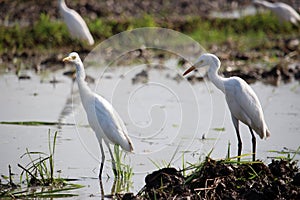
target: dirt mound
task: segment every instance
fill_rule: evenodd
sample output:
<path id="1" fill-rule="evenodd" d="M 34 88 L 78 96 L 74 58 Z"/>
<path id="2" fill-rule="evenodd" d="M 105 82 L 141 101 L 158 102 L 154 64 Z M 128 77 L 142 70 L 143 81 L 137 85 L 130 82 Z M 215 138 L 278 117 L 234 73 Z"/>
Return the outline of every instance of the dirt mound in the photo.
<path id="1" fill-rule="evenodd" d="M 164 168 L 147 175 L 145 179 L 146 184 L 140 192 L 136 196 L 132 195 L 124 195 L 124 199 L 300 199 L 300 173 L 295 162 L 289 162 L 285 160 L 273 160 L 268 166 L 260 162 L 251 163 L 236 165 L 228 163 L 224 161 L 217 161 L 208 159 L 199 166 L 189 175 L 184 177 L 182 173 L 174 168 Z"/>

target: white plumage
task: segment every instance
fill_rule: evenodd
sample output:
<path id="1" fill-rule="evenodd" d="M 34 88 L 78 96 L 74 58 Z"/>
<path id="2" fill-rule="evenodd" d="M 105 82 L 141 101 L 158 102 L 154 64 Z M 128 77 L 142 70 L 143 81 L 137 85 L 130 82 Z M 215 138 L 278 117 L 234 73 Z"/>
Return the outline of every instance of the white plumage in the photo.
<path id="1" fill-rule="evenodd" d="M 284 21 L 292 23 L 296 25 L 300 22 L 300 16 L 292 7 L 287 4 L 280 2 L 271 3 L 266 1 L 254 0 L 253 2 L 258 5 L 260 5 L 271 10 L 278 18 L 281 21 L 279 22 L 284 22 Z"/>
<path id="2" fill-rule="evenodd" d="M 238 77 L 232 77 L 224 81 L 226 82 L 224 83 L 225 87 L 225 97 L 233 118 L 234 124 L 236 124 L 238 120 L 251 127 L 260 137 L 262 139 L 266 138 L 268 132 L 267 127 L 265 123 L 262 109 L 259 101 L 256 95 L 250 86 L 242 79 Z"/>
<path id="3" fill-rule="evenodd" d="M 120 145 L 123 149 L 129 152 L 133 152 L 133 146 L 124 123 L 118 114 L 109 102 L 99 95 L 91 91 L 86 82 L 85 81 L 85 72 L 83 64 L 79 56 L 76 52 L 71 52 L 69 56 L 63 59 L 64 62 L 69 62 L 75 64 L 76 68 L 76 80 L 78 84 L 81 100 L 84 108 L 86 112 L 89 124 L 96 134 L 98 141 L 99 141 L 102 158 L 100 169 L 99 177 L 101 177 L 104 163 L 105 159 L 105 155 L 103 150 L 102 139 L 107 146 L 112 159 L 112 164 L 115 175 L 116 173 L 115 161 L 112 152 L 108 143 Z"/>
<path id="4" fill-rule="evenodd" d="M 64 0 L 58 0 L 58 1 L 60 12 L 65 22 L 72 37 L 88 42 L 89 45 L 93 45 L 94 44 L 94 40 L 91 34 L 87 25 L 81 16 L 74 10 L 67 7 Z"/>
<path id="5" fill-rule="evenodd" d="M 239 121 L 243 122 L 244 124 L 248 125 L 250 131 L 252 136 L 253 160 L 255 160 L 256 146 L 256 140 L 254 135 L 252 129 L 259 135 L 261 139 L 269 137 L 270 133 L 265 122 L 263 113 L 261 105 L 255 93 L 252 89 L 242 78 L 236 77 L 225 78 L 218 75 L 218 71 L 221 65 L 221 63 L 217 56 L 210 54 L 202 54 L 196 62 L 195 65 L 188 69 L 183 75 L 185 75 L 190 72 L 199 67 L 209 66 L 208 73 L 209 78 L 217 88 L 221 90 L 225 95 L 228 106 L 231 113 L 232 121 L 234 125 L 237 135 L 238 139 L 238 161 L 241 154 L 242 146 L 242 142 L 240 137 L 239 128 Z"/>

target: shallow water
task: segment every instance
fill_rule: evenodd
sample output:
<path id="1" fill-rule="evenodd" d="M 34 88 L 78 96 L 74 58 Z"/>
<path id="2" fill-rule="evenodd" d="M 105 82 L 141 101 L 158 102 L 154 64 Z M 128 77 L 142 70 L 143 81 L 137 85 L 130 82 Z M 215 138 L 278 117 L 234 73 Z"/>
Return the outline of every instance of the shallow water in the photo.
<path id="1" fill-rule="evenodd" d="M 169 163 L 178 168 L 182 167 L 184 161 L 193 163 L 203 159 L 212 150 L 211 158 L 224 158 L 227 154 L 228 142 L 231 142 L 231 156 L 236 156 L 236 137 L 227 106 L 223 94 L 208 81 L 191 84 L 184 78 L 173 79 L 177 76 L 182 74 L 182 69 L 178 68 L 175 60 L 171 60 L 166 63 L 166 68 L 159 67 L 159 63 L 154 63 L 149 67 L 140 64 L 134 67 L 112 67 L 105 70 L 98 67 L 87 68 L 87 74 L 93 76 L 96 80 L 95 84 L 89 84 L 93 89 L 110 101 L 123 119 L 132 139 L 136 153 L 127 155 L 125 162 L 131 165 L 135 174 L 131 191 L 136 193 L 144 184 L 144 178 L 146 174 L 158 168 L 154 165 L 164 166 Z M 79 198 L 93 197 L 99 198 L 100 194 L 97 176 L 98 172 L 100 154 L 97 140 L 92 130 L 89 128 L 85 113 L 81 105 L 76 83 L 73 87 L 71 79 L 62 75 L 63 71 L 38 75 L 28 70 L 27 74 L 31 75 L 31 80 L 19 80 L 14 74 L 6 73 L 0 75 L 0 89 L 1 93 L 0 104 L 0 121 L 40 121 L 69 123 L 76 125 L 48 126 L 38 126 L 0 125 L 0 153 L 1 157 L 0 166 L 0 174 L 8 175 L 8 164 L 10 164 L 14 173 L 20 173 L 17 163 L 27 164 L 28 160 L 19 158 L 27 150 L 48 152 L 48 129 L 52 132 L 59 131 L 55 159 L 56 170 L 61 170 L 61 177 L 80 179 L 76 182 L 87 186 L 74 192 L 80 194 Z M 275 87 L 256 82 L 252 86 L 261 101 L 267 123 L 271 132 L 271 137 L 267 140 L 260 140 L 257 136 L 257 158 L 268 163 L 268 158 L 280 155 L 269 150 L 281 151 L 285 147 L 291 150 L 295 150 L 299 147 L 300 113 L 300 91 L 299 82 L 293 82 Z M 105 193 L 109 194 L 113 184 L 112 173 L 108 151 L 106 151 L 106 159 L 103 182 Z M 251 153 L 251 138 L 247 126 L 240 125 L 241 134 L 244 146 L 242 153 L 246 154 Z M 132 79 L 143 70 L 147 70 L 148 80 L 142 77 L 140 82 L 133 84 Z M 59 81 L 55 85 L 48 82 L 54 78 Z M 250 161 L 250 155 L 243 158 Z M 300 155 L 295 155 L 298 160 Z"/>

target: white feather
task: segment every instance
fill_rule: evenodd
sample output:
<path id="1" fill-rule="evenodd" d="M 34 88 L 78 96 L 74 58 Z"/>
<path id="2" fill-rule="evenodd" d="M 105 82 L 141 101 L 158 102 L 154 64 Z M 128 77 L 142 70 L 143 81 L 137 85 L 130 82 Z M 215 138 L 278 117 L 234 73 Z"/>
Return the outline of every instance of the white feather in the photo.
<path id="1" fill-rule="evenodd" d="M 64 0 L 58 0 L 59 4 L 59 7 L 61 15 L 62 15 L 65 22 L 72 37 L 86 41 L 89 45 L 93 45 L 94 44 L 94 40 L 91 34 L 87 25 L 81 16 L 74 10 L 67 7 Z"/>

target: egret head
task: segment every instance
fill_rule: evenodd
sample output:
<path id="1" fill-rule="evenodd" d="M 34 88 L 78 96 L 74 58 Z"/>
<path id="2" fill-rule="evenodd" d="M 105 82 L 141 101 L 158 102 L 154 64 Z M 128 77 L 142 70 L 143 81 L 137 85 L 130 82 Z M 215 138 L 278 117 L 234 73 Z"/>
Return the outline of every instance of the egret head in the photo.
<path id="1" fill-rule="evenodd" d="M 204 54 L 202 54 L 197 60 L 193 66 L 186 70 L 183 74 L 184 75 L 185 75 L 198 68 L 205 67 L 205 66 L 216 67 L 216 70 L 220 65 L 220 60 L 217 58 L 218 57 L 212 54 L 206 53 Z"/>
<path id="2" fill-rule="evenodd" d="M 82 62 L 78 54 L 79 53 L 73 52 L 71 53 L 66 57 L 63 59 L 63 62 L 67 62 L 72 63 L 76 65 L 80 65 Z"/>
<path id="3" fill-rule="evenodd" d="M 80 79 L 85 80 L 86 74 L 85 76 L 84 68 L 83 64 L 78 54 L 79 53 L 73 52 L 68 55 L 68 56 L 63 59 L 63 62 L 68 62 L 74 64 L 76 68 L 76 77 Z"/>

